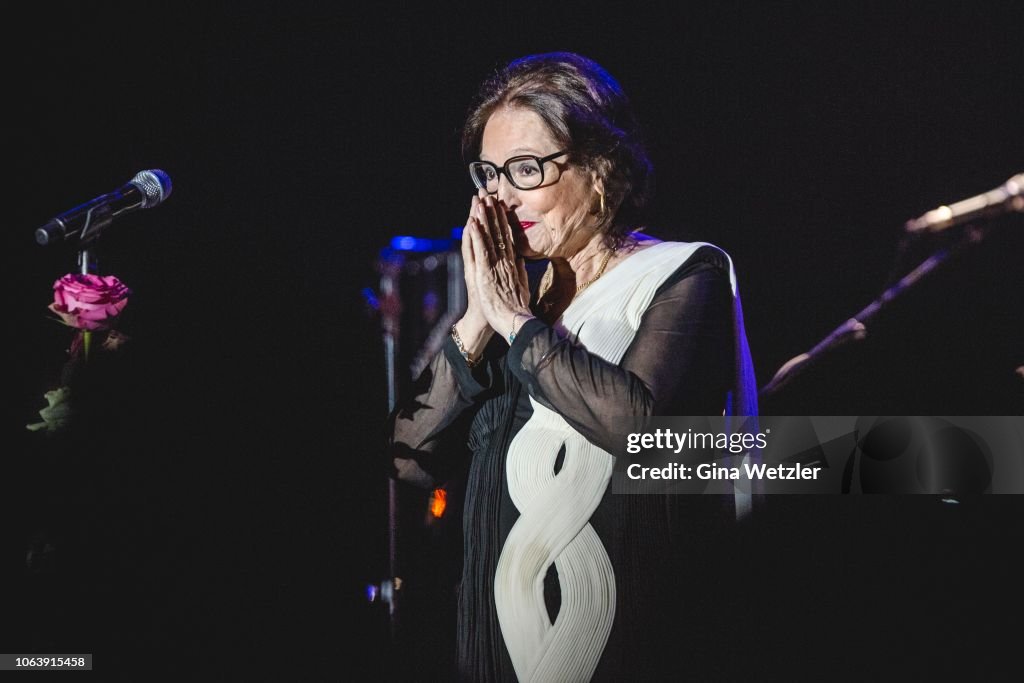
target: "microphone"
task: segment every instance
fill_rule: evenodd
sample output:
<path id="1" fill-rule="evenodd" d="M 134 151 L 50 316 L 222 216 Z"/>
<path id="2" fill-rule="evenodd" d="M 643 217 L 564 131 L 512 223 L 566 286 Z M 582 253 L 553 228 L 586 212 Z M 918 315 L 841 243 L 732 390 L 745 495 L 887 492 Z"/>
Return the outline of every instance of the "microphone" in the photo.
<path id="1" fill-rule="evenodd" d="M 1024 173 L 1011 177 L 1005 184 L 991 191 L 968 198 L 948 206 L 941 206 L 905 223 L 905 232 L 913 234 L 928 232 L 938 232 L 982 217 L 989 218 L 1013 211 L 1024 212 Z"/>
<path id="2" fill-rule="evenodd" d="M 113 192 L 102 195 L 60 214 L 35 231 L 36 243 L 47 246 L 75 240 L 82 249 L 94 242 L 116 217 L 135 210 L 156 207 L 171 195 L 172 185 L 169 177 L 162 169 L 142 170 L 128 183 Z"/>

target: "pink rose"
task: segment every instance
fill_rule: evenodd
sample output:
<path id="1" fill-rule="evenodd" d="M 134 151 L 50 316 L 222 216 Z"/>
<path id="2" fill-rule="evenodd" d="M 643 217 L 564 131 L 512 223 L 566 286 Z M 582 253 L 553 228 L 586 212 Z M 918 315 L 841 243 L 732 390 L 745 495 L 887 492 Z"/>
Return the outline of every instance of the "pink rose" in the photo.
<path id="1" fill-rule="evenodd" d="M 59 316 L 66 325 L 82 330 L 92 331 L 109 329 L 126 305 L 131 291 L 114 276 L 101 276 L 89 274 L 67 274 L 53 284 L 54 294 L 54 302 L 48 308 Z"/>

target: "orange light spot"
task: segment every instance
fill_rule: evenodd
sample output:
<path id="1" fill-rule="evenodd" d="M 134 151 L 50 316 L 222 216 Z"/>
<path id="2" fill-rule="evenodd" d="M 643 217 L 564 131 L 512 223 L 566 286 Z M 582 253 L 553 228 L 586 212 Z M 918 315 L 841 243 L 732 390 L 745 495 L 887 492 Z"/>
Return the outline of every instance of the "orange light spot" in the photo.
<path id="1" fill-rule="evenodd" d="M 441 518 L 445 511 L 447 503 L 447 491 L 441 488 L 439 488 L 434 490 L 430 503 L 430 513 L 435 518 Z"/>

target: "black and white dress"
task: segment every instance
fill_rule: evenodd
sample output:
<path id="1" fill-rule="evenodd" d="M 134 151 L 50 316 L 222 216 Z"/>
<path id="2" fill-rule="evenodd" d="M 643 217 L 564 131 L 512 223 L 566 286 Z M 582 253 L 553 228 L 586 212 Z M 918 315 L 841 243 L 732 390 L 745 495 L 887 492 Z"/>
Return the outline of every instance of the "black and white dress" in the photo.
<path id="1" fill-rule="evenodd" d="M 474 681 L 555 681 L 620 680 L 672 670 L 673 641 L 687 633 L 688 604 L 679 583 L 700 574 L 688 543 L 695 529 L 709 530 L 735 521 L 736 501 L 712 496 L 612 495 L 609 485 L 613 465 L 611 415 L 756 415 L 756 397 L 734 274 L 727 254 L 704 243 L 661 242 L 631 255 L 577 296 L 553 326 L 536 319 L 524 323 L 511 347 L 495 337 L 479 366 L 470 370 L 450 338 L 419 379 L 414 392 L 395 410 L 392 453 L 398 477 L 429 486 L 458 471 L 460 454 L 466 453 L 463 568 L 459 594 L 458 663 L 461 678 Z"/>

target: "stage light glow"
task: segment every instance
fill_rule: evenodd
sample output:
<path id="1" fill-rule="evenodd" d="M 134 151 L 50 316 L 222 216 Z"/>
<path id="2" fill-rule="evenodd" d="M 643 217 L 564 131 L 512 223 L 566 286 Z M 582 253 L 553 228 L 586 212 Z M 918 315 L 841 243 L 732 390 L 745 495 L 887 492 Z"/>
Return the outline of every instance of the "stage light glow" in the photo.
<path id="1" fill-rule="evenodd" d="M 441 518 L 445 511 L 447 504 L 447 493 L 445 489 L 438 488 L 434 490 L 430 503 L 430 513 L 435 518 Z"/>
<path id="2" fill-rule="evenodd" d="M 443 252 L 451 249 L 452 244 L 450 239 L 437 239 L 416 237 L 412 236 L 403 235 L 393 237 L 390 242 L 390 249 L 394 251 L 403 252 Z"/>

